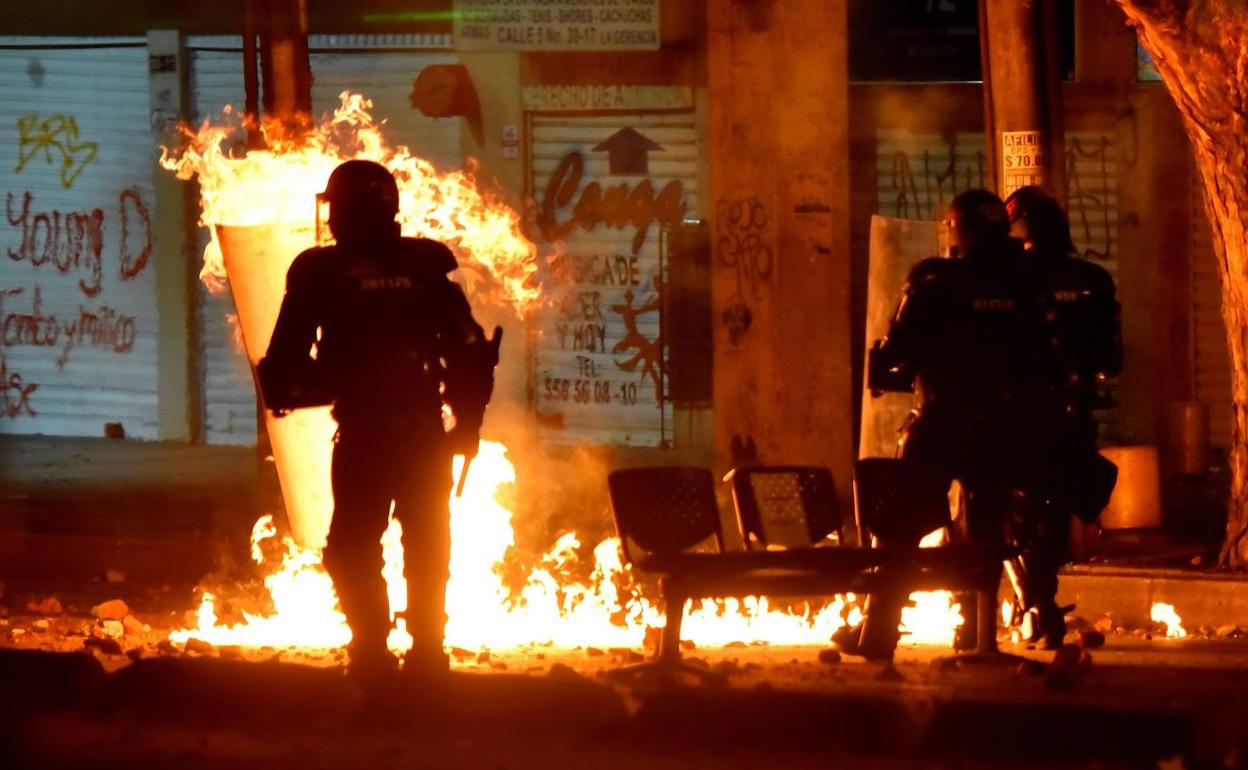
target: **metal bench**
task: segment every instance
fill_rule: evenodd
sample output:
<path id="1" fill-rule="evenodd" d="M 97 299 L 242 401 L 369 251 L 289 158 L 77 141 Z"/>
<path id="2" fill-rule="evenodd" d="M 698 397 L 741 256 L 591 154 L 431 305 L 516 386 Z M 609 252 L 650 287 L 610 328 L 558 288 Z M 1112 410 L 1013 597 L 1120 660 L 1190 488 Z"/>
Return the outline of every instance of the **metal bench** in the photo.
<path id="1" fill-rule="evenodd" d="M 696 467 L 652 467 L 617 470 L 608 475 L 609 500 L 625 559 L 641 572 L 659 575 L 666 621 L 655 660 L 620 672 L 656 669 L 670 673 L 686 672 L 708 680 L 718 676 L 681 662 L 680 639 L 685 606 L 690 599 L 750 596 L 806 596 L 896 590 L 977 589 L 986 581 L 998 552 L 969 545 L 935 549 L 904 548 L 807 547 L 841 530 L 830 474 L 825 469 L 797 467 L 759 467 L 736 471 L 730 478 L 742 531 L 766 547 L 777 527 L 766 524 L 770 516 L 787 519 L 780 531 L 796 532 L 792 519 L 798 509 L 805 517 L 808 542 L 780 550 L 725 551 L 722 527 L 715 495 L 715 481 L 709 470 Z"/>

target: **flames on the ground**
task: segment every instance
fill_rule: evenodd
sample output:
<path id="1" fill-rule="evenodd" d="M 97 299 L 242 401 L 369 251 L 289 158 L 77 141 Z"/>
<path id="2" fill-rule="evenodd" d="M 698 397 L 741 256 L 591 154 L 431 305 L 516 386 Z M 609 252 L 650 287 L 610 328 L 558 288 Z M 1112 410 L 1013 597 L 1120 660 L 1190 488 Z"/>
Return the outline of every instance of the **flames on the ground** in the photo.
<path id="1" fill-rule="evenodd" d="M 185 179 L 197 178 L 201 197 L 201 223 L 213 231 L 201 275 L 216 288 L 227 278 L 214 226 L 296 222 L 308 225 L 316 220 L 315 191 L 321 190 L 334 167 L 348 158 L 377 160 L 395 173 L 400 189 L 400 220 L 404 234 L 426 236 L 447 242 L 468 269 L 459 273 L 474 301 L 501 303 L 524 315 L 538 304 L 536 248 L 521 232 L 519 216 L 510 208 L 480 191 L 470 173 L 441 173 L 406 148 L 388 146 L 363 97 L 344 93 L 339 110 L 297 142 L 284 138 L 276 127 L 262 126 L 267 149 L 242 153 L 239 116 L 184 132 L 182 147 L 163 152 L 162 165 Z M 614 538 L 595 545 L 587 580 L 570 579 L 572 563 L 585 551 L 575 533 L 564 533 L 531 571 L 517 592 L 504 584 L 499 568 L 514 544 L 512 513 L 497 500 L 496 491 L 516 477 L 503 445 L 486 441 L 472 466 L 463 497 L 453 498 L 451 576 L 447 589 L 446 644 L 471 649 L 507 649 L 535 643 L 561 646 L 640 647 L 648 629 L 663 623 L 659 608 L 632 590 L 632 578 Z M 278 549 L 260 547 L 263 541 L 279 536 L 271 518 L 265 517 L 252 530 L 253 558 L 263 563 L 265 552 L 280 551 L 280 563 L 264 564 L 273 611 L 246 615 L 240 623 L 226 624 L 218 618 L 215 595 L 204 593 L 195 625 L 172 634 L 175 641 L 194 637 L 220 645 L 331 648 L 346 644 L 351 637 L 318 551 L 299 547 L 289 536 Z M 853 596 L 844 596 L 803 612 L 773 606 L 766 598 L 695 602 L 688 609 L 683 636 L 701 646 L 758 641 L 780 644 L 826 644 L 835 630 L 860 618 Z M 916 593 L 902 620 L 908 643 L 949 644 L 962 616 L 947 592 Z M 402 612 L 405 599 L 399 524 L 393 520 L 382 540 L 392 613 Z M 400 620 L 389 638 L 396 652 L 411 643 Z"/>
<path id="2" fill-rule="evenodd" d="M 1188 635 L 1182 624 L 1181 618 L 1172 604 L 1156 602 L 1151 606 L 1150 619 L 1154 622 L 1164 626 L 1166 638 L 1184 638 Z"/>
<path id="3" fill-rule="evenodd" d="M 502 444 L 485 440 L 469 472 L 463 497 L 451 497 L 452 560 L 447 596 L 446 644 L 460 648 L 502 650 L 538 643 L 558 646 L 641 647 L 648 627 L 662 626 L 664 617 L 656 604 L 620 590 L 631 585 L 631 570 L 621 562 L 618 540 L 608 538 L 593 549 L 594 566 L 587 582 L 560 580 L 582 545 L 574 533 L 563 534 L 532 571 L 518 593 L 506 587 L 497 569 L 514 543 L 510 511 L 496 499 L 500 487 L 515 480 L 515 471 Z M 226 626 L 217 620 L 213 596 L 205 594 L 194 627 L 173 633 L 175 642 L 195 637 L 217 645 L 335 647 L 349 642 L 350 634 L 317 551 L 301 548 L 287 537 L 279 563 L 264 581 L 274 600 L 272 614 L 246 616 L 243 622 Z M 860 618 L 852 596 L 836 597 L 812 612 L 796 613 L 772 607 L 766 598 L 694 602 L 687 612 L 682 636 L 700 646 L 719 646 L 734 642 L 824 645 L 835 630 Z M 949 644 L 962 616 L 947 592 L 917 592 L 902 617 L 906 643 Z M 398 522 L 393 520 L 382 541 L 392 614 L 403 611 L 406 600 Z M 265 556 L 259 542 L 277 535 L 271 517 L 264 517 L 253 530 L 253 558 L 261 564 Z M 390 647 L 398 653 L 411 644 L 400 619 L 390 638 Z"/>

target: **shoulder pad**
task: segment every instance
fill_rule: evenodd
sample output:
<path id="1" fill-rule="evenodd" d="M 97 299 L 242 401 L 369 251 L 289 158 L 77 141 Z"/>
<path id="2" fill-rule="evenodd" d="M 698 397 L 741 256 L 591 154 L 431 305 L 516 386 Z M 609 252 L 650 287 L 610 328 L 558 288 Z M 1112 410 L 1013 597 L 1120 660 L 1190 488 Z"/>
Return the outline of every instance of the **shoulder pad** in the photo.
<path id="1" fill-rule="evenodd" d="M 426 238 L 403 238 L 401 241 L 405 254 L 414 259 L 418 259 L 440 274 L 450 273 L 458 268 L 457 260 L 449 248 L 441 242 Z"/>
<path id="2" fill-rule="evenodd" d="M 293 260 L 287 274 L 287 282 L 304 280 L 324 271 L 331 260 L 335 250 L 335 246 L 318 246 L 304 250 Z"/>
<path id="3" fill-rule="evenodd" d="M 1090 287 L 1103 288 L 1107 287 L 1112 291 L 1114 284 L 1113 278 L 1105 268 L 1098 264 L 1087 259 L 1075 257 L 1070 260 L 1076 272 Z"/>
<path id="4" fill-rule="evenodd" d="M 913 286 L 932 282 L 943 278 L 958 269 L 959 261 L 953 259 L 938 257 L 931 257 L 919 261 L 912 266 L 907 278 L 907 283 Z"/>

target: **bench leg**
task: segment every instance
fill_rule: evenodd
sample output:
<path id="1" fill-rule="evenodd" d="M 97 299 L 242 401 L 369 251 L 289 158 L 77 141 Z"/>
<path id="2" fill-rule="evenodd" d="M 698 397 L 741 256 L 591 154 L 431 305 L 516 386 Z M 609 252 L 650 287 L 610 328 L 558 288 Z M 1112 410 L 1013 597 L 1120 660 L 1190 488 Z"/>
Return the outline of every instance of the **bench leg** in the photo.
<path id="1" fill-rule="evenodd" d="M 608 672 L 609 677 L 618 680 L 648 680 L 660 685 L 673 684 L 683 676 L 693 678 L 707 684 L 723 684 L 727 681 L 725 675 L 682 662 L 680 644 L 684 610 L 688 601 L 687 595 L 680 590 L 678 582 L 669 576 L 661 580 L 666 621 L 660 640 L 658 652 L 654 660 L 649 662 L 620 668 Z"/>
<path id="2" fill-rule="evenodd" d="M 996 636 L 997 629 L 996 616 L 995 594 L 991 594 L 986 590 L 981 590 L 976 593 L 977 614 L 976 621 L 976 653 L 983 655 L 995 654 L 999 651 Z"/>
<path id="3" fill-rule="evenodd" d="M 679 590 L 675 580 L 666 576 L 661 582 L 666 623 L 660 640 L 657 658 L 659 662 L 666 664 L 678 664 L 681 658 L 680 641 L 684 610 L 688 601 L 684 594 Z"/>
<path id="4" fill-rule="evenodd" d="M 996 586 L 990 592 L 986 585 L 975 592 L 976 602 L 975 622 L 976 644 L 975 650 L 937 658 L 934 663 L 940 666 L 961 664 L 996 665 L 1016 666 L 1020 664 L 1031 664 L 1030 660 L 1022 656 L 1001 652 L 998 646 L 996 636 Z M 999 573 L 995 573 L 998 577 L 997 583 L 999 586 Z"/>

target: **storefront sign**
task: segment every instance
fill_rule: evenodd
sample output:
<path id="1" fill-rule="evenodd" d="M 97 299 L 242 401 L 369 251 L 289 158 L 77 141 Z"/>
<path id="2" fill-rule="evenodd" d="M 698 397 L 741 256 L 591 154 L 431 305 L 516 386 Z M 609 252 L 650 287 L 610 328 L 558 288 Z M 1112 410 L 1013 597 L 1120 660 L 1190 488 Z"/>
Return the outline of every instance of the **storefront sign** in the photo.
<path id="1" fill-rule="evenodd" d="M 534 112 L 578 111 L 637 111 L 692 110 L 694 106 L 692 89 L 686 86 L 622 85 L 545 85 L 524 87 L 521 92 L 524 110 Z"/>
<path id="2" fill-rule="evenodd" d="M 536 51 L 657 49 L 660 45 L 659 0 L 455 0 L 453 15 L 454 44 L 458 50 L 505 50 Z"/>

